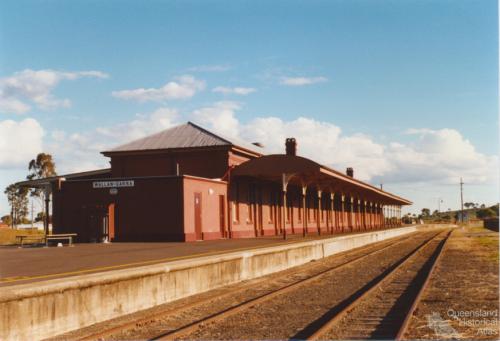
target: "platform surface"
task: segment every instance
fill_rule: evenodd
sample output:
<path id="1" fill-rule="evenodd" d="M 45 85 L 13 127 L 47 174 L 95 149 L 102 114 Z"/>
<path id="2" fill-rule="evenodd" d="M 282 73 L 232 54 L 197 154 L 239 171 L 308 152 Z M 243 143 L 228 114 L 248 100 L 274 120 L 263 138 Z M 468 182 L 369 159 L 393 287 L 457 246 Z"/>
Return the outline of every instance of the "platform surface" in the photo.
<path id="1" fill-rule="evenodd" d="M 300 235 L 289 235 L 286 241 L 282 236 L 276 236 L 242 239 L 228 239 L 193 242 L 134 243 L 84 244 L 76 244 L 72 247 L 26 247 L 22 248 L 14 247 L 0 247 L 0 287 L 58 278 L 113 270 L 199 257 L 249 249 L 261 248 L 324 238 L 330 238 L 348 234 L 324 234 L 320 236 L 311 234 L 304 238 Z"/>

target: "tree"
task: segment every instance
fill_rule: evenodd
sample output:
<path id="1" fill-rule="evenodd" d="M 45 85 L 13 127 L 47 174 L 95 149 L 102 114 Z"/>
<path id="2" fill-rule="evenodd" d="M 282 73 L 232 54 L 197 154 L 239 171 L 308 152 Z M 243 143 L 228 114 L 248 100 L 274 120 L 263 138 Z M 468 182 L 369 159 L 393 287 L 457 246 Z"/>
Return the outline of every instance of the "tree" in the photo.
<path id="1" fill-rule="evenodd" d="M 10 215 L 4 215 L 6 216 L 2 216 L 0 219 L 3 223 L 7 225 L 11 225 L 12 223 L 12 219 Z"/>
<path id="2" fill-rule="evenodd" d="M 439 215 L 439 211 L 438 210 L 434 210 L 432 214 L 434 216 L 438 216 Z"/>
<path id="3" fill-rule="evenodd" d="M 476 212 L 476 216 L 479 218 L 486 218 L 498 216 L 494 209 L 490 208 L 482 208 L 484 209 L 480 209 Z"/>
<path id="4" fill-rule="evenodd" d="M 41 179 L 57 175 L 52 155 L 43 153 L 39 153 L 34 160 L 29 161 L 28 169 L 29 173 L 27 177 L 28 180 L 32 180 Z M 43 188 L 33 188 L 30 192 L 31 196 L 38 199 L 40 202 L 40 207 L 44 207 L 44 203 L 48 198 L 46 197 L 47 195 Z M 48 233 L 48 223 L 44 222 L 45 228 L 46 233 Z"/>
<path id="5" fill-rule="evenodd" d="M 38 212 L 35 218 L 34 219 L 35 222 L 39 222 L 43 221 L 45 217 L 45 213 L 43 212 Z"/>
<path id="6" fill-rule="evenodd" d="M 497 217 L 499 214 L 499 204 L 497 204 L 492 206 L 491 205 L 491 209 L 494 211 L 495 211 Z"/>
<path id="7" fill-rule="evenodd" d="M 28 167 L 29 173 L 27 177 L 28 180 L 32 180 L 41 179 L 57 175 L 55 167 L 55 164 L 53 160 L 52 155 L 43 153 L 39 153 L 36 158 L 30 161 Z M 31 193 L 39 193 L 42 191 L 39 189 L 33 189 Z"/>
<path id="8" fill-rule="evenodd" d="M 24 218 L 28 215 L 28 197 L 27 199 L 28 190 L 23 187 L 19 187 L 14 184 L 11 184 L 6 188 L 4 192 L 7 196 L 8 201 L 11 208 L 11 225 L 13 226 L 17 224 L 22 223 Z"/>
<path id="9" fill-rule="evenodd" d="M 472 208 L 476 207 L 474 206 L 476 205 L 472 202 L 467 202 L 465 203 L 464 204 L 464 205 L 467 209 Z"/>
<path id="10" fill-rule="evenodd" d="M 421 210 L 422 214 L 423 217 L 427 217 L 430 216 L 430 209 L 426 208 L 424 208 Z"/>

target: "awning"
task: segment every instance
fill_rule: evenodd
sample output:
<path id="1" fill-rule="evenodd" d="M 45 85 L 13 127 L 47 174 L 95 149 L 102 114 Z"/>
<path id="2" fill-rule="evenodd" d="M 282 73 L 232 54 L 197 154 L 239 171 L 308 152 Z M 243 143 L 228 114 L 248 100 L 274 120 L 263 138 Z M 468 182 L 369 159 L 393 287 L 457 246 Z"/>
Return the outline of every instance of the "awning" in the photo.
<path id="1" fill-rule="evenodd" d="M 236 167 L 231 173 L 232 176 L 243 176 L 256 178 L 281 183 L 284 181 L 288 184 L 295 185 L 301 187 L 307 186 L 314 187 L 319 190 L 346 194 L 389 205 L 412 205 L 411 201 L 382 190 L 376 187 L 346 175 L 342 173 L 303 157 L 280 154 L 264 156 L 247 161 Z"/>
<path id="2" fill-rule="evenodd" d="M 102 169 L 82 172 L 60 175 L 39 179 L 32 180 L 28 180 L 16 183 L 15 185 L 20 187 L 37 188 L 43 188 L 49 186 L 51 183 L 60 179 L 74 179 L 83 178 L 91 176 L 102 175 L 111 173 L 111 168 Z"/>

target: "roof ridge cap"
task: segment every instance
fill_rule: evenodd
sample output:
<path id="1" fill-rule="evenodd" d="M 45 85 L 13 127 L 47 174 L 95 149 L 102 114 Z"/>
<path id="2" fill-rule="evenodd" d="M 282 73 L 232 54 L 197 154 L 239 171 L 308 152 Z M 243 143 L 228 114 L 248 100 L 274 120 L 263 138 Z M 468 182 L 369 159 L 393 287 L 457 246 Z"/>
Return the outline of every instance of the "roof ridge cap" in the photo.
<path id="1" fill-rule="evenodd" d="M 188 122 L 186 124 L 190 125 L 197 129 L 201 130 L 201 131 L 210 135 L 224 142 L 234 146 L 235 145 L 233 142 L 226 139 L 210 131 L 205 128 L 201 127 L 201 126 L 190 121 L 186 121 Z"/>

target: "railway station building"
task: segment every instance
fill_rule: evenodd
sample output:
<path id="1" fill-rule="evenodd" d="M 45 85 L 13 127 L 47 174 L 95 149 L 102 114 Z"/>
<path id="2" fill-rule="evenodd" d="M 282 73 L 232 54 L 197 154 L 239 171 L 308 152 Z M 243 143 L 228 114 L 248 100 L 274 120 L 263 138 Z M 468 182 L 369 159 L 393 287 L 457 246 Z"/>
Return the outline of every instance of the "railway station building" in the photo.
<path id="1" fill-rule="evenodd" d="M 229 139 L 213 133 L 193 123 L 189 122 L 102 152 L 103 156 L 110 157 L 110 168 L 17 183 L 19 186 L 44 188 L 52 197 L 52 233 L 77 233 L 77 242 L 124 241 L 190 241 L 226 238 L 245 238 L 263 236 L 295 234 L 336 234 L 401 226 L 401 206 L 412 204 L 408 200 L 356 179 L 352 167 L 344 173 L 297 155 L 297 141 L 293 138 L 285 139 L 283 154 L 267 154 L 260 145 Z"/>

